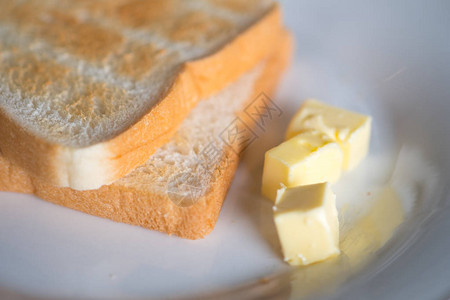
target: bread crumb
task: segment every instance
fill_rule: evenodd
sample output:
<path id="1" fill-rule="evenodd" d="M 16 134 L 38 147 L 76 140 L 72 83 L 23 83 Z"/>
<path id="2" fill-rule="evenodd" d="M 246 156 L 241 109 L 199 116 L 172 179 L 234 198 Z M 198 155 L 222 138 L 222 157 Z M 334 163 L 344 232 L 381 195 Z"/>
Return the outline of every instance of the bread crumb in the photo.
<path id="1" fill-rule="evenodd" d="M 263 277 L 259 279 L 259 283 L 262 284 L 266 284 L 270 281 L 269 278 L 265 277 Z"/>

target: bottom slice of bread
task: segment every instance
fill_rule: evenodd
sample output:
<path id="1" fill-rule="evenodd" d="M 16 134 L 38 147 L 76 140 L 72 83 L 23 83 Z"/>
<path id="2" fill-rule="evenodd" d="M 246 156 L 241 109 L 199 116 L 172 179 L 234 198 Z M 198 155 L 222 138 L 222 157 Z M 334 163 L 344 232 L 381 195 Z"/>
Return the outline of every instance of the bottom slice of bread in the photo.
<path id="1" fill-rule="evenodd" d="M 96 190 L 82 191 L 51 186 L 29 175 L 17 166 L 0 156 L 0 190 L 14 192 L 33 194 L 50 202 L 97 216 L 175 235 L 183 238 L 194 239 L 201 238 L 211 232 L 215 225 L 224 200 L 237 166 L 240 152 L 253 138 L 250 129 L 255 121 L 244 110 L 248 111 L 249 105 L 265 105 L 257 102 L 261 95 L 272 95 L 281 74 L 290 59 L 292 44 L 290 35 L 286 33 L 281 37 L 278 51 L 216 95 L 201 101 L 184 121 L 170 141 L 158 150 L 147 162 L 125 177 Z"/>

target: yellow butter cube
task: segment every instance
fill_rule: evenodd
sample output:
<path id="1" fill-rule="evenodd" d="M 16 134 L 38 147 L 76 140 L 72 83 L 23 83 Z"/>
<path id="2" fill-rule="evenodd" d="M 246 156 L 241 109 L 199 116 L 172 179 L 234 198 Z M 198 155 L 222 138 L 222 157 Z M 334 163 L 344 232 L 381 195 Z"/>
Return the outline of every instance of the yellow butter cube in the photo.
<path id="1" fill-rule="evenodd" d="M 290 265 L 306 265 L 327 259 L 340 253 L 339 246 L 339 226 L 337 212 L 335 204 L 335 196 L 331 190 L 328 183 L 320 183 L 318 184 L 308 185 L 291 188 L 282 188 L 279 190 L 274 209 L 274 219 L 280 241 L 285 259 Z"/>
<path id="2" fill-rule="evenodd" d="M 305 132 L 294 137 L 273 148 L 266 152 L 264 166 L 262 184 L 262 194 L 271 200 L 275 201 L 277 191 L 281 186 L 280 184 L 291 187 L 328 181 L 333 183 L 340 177 L 343 159 L 343 154 L 338 144 L 322 133 L 316 132 Z"/>
<path id="3" fill-rule="evenodd" d="M 317 100 L 310 99 L 305 101 L 300 109 L 291 121 L 286 134 L 286 139 L 290 139 L 300 133 L 311 131 L 318 131 L 323 133 L 335 141 L 339 143 L 344 154 L 343 170 L 351 170 L 366 156 L 369 146 L 371 126 L 371 117 L 339 108 L 327 105 Z"/>

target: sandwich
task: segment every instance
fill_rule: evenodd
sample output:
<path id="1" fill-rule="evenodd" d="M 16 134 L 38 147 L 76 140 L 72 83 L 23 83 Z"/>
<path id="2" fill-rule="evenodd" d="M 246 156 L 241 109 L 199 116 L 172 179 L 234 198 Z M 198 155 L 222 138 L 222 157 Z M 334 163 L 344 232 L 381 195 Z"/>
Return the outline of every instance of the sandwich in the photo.
<path id="1" fill-rule="evenodd" d="M 45 200 L 93 215 L 139 226 L 191 239 L 202 238 L 213 229 L 239 160 L 239 153 L 245 145 L 232 144 L 223 136 L 226 130 L 240 122 L 250 129 L 256 121 L 245 110 L 261 95 L 271 97 L 278 79 L 289 60 L 292 44 L 291 36 L 282 26 L 279 6 L 268 1 L 177 0 L 45 1 L 3 1 L 0 16 L 0 125 L 0 190 L 33 194 Z"/>

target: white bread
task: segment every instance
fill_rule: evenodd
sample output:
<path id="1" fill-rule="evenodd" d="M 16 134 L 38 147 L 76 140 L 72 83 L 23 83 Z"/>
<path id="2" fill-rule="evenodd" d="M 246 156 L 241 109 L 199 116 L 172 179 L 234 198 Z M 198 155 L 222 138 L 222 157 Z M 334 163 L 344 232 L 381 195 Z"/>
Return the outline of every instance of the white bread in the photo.
<path id="1" fill-rule="evenodd" d="M 278 78 L 290 59 L 292 43 L 290 36 L 285 32 L 279 36 L 277 51 L 271 56 L 223 90 L 205 101 L 200 102 L 184 121 L 176 133 L 167 144 L 156 151 L 144 165 L 139 167 L 127 176 L 97 190 L 79 191 L 68 188 L 60 188 L 52 186 L 38 178 L 31 176 L 19 166 L 0 156 L 0 190 L 34 194 L 45 200 L 87 213 L 120 222 L 128 223 L 190 239 L 202 238 L 212 230 L 215 224 L 224 199 L 237 165 L 239 156 L 234 152 L 238 149 L 227 146 L 220 134 L 233 122 L 237 113 L 250 127 L 252 121 L 240 112 L 261 93 L 272 95 Z M 183 174 L 191 174 L 191 181 L 198 189 L 193 196 L 176 179 L 178 175 L 184 180 Z M 211 157 L 205 156 L 205 150 L 210 144 L 221 151 L 218 160 L 210 161 Z M 186 193 L 192 197 L 183 198 Z"/>
<path id="2" fill-rule="evenodd" d="M 124 176 L 146 161 L 150 155 L 170 138 L 182 121 L 197 102 L 219 91 L 266 58 L 277 46 L 276 41 L 282 30 L 279 8 L 270 1 L 206 0 L 116 0 L 80 1 L 31 0 L 27 1 L 1 1 L 0 23 L 0 143 L 4 156 L 49 184 L 81 190 L 94 189 Z"/>

